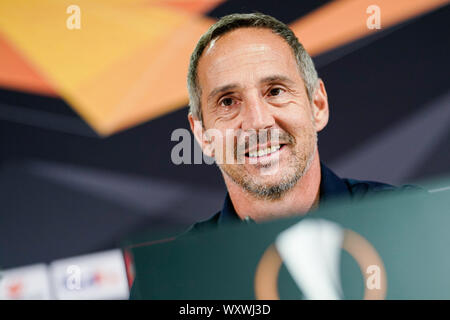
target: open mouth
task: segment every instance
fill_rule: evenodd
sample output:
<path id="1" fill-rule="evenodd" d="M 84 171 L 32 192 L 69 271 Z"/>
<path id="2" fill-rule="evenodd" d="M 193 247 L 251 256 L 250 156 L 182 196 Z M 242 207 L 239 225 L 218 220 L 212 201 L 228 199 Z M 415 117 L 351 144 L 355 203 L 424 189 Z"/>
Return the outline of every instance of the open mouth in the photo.
<path id="1" fill-rule="evenodd" d="M 266 157 L 271 155 L 274 154 L 282 149 L 286 144 L 281 144 L 274 146 L 270 146 L 263 148 L 256 149 L 245 153 L 245 157 L 250 158 L 254 158 L 252 159 Z"/>

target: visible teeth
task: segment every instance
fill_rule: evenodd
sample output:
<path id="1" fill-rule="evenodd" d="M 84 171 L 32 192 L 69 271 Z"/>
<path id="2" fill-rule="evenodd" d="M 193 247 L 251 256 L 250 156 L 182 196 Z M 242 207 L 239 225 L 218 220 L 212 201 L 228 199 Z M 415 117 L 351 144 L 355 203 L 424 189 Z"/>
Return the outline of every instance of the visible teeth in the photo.
<path id="1" fill-rule="evenodd" d="M 268 148 L 263 149 L 256 151 L 257 150 L 249 152 L 249 156 L 252 157 L 261 157 L 271 153 L 275 152 L 280 149 L 280 145 L 276 145 L 278 146 L 272 146 Z"/>

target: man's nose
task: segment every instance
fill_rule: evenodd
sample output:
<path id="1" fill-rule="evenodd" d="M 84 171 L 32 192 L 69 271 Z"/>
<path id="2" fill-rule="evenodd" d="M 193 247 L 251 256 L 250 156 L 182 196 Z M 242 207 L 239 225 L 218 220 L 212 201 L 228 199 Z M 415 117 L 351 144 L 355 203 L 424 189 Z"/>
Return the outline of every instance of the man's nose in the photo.
<path id="1" fill-rule="evenodd" d="M 259 97 L 251 97 L 247 102 L 245 108 L 243 119 L 242 128 L 244 131 L 252 129 L 257 130 L 270 128 L 275 124 L 275 120 L 270 110 L 270 108 L 267 104 L 263 99 L 264 98 L 257 96 Z"/>

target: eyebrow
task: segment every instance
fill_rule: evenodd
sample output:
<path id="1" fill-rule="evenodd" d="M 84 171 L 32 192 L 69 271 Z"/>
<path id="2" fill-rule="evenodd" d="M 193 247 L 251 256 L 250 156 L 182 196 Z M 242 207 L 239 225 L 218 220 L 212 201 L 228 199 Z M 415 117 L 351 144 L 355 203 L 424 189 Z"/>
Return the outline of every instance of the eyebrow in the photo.
<path id="1" fill-rule="evenodd" d="M 258 83 L 263 84 L 273 82 L 284 82 L 290 84 L 294 84 L 295 82 L 289 78 L 283 75 L 272 75 L 261 79 Z M 228 91 L 235 89 L 239 87 L 239 85 L 235 83 L 231 84 L 228 84 L 214 89 L 208 96 L 207 100 L 209 101 L 213 99 L 214 97 L 220 93 Z"/>
<path id="2" fill-rule="evenodd" d="M 260 80 L 260 84 L 274 82 L 283 82 L 291 84 L 295 84 L 295 82 L 288 77 L 283 75 L 273 75 L 264 78 Z"/>

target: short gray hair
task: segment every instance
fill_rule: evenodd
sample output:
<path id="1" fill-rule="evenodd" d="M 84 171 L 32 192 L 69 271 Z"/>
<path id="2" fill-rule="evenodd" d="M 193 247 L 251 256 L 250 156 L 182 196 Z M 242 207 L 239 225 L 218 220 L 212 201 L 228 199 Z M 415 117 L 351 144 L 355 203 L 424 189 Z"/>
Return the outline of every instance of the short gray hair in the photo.
<path id="1" fill-rule="evenodd" d="M 256 28 L 267 28 L 284 39 L 292 49 L 298 65 L 300 73 L 304 82 L 309 99 L 312 100 L 318 77 L 313 61 L 293 32 L 288 26 L 271 16 L 260 13 L 252 13 L 248 14 L 232 14 L 223 17 L 209 28 L 207 32 L 203 34 L 191 56 L 187 80 L 187 84 L 189 95 L 189 100 L 190 112 L 194 117 L 202 122 L 202 116 L 200 99 L 201 95 L 201 89 L 198 82 L 197 69 L 199 60 L 204 50 L 209 44 L 213 40 L 220 36 L 236 29 L 249 27 Z"/>

